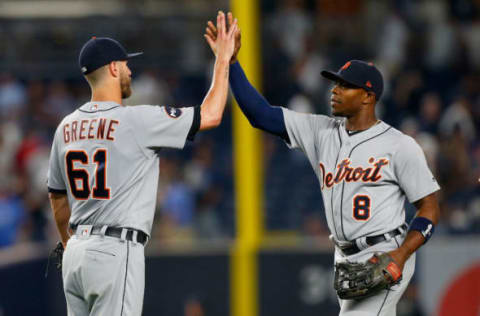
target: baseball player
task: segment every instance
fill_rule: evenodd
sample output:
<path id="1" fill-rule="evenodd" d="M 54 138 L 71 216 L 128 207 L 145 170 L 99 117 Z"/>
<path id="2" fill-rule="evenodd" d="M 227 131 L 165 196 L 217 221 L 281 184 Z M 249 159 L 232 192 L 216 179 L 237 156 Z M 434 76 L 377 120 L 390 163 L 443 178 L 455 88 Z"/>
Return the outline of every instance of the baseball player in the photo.
<path id="1" fill-rule="evenodd" d="M 303 151 L 309 160 L 318 179 L 325 207 L 327 221 L 335 247 L 335 288 L 339 297 L 340 315 L 362 316 L 371 315 L 396 315 L 396 305 L 414 273 L 415 251 L 431 237 L 439 216 L 439 208 L 435 192 L 440 188 L 428 167 L 422 150 L 413 139 L 375 117 L 375 105 L 383 93 L 383 77 L 373 64 L 356 60 L 349 61 L 337 72 L 323 71 L 322 75 L 335 83 L 331 91 L 331 107 L 334 118 L 323 115 L 297 113 L 282 107 L 273 107 L 251 86 L 236 58 L 240 44 L 240 34 L 238 34 L 231 66 L 230 84 L 237 102 L 252 126 L 283 138 L 289 148 L 297 148 Z M 409 227 L 405 222 L 405 198 L 414 204 L 419 211 Z M 205 34 L 207 41 L 214 52 L 219 49 L 216 44 L 217 31 L 210 21 Z"/>
<path id="2" fill-rule="evenodd" d="M 62 276 L 68 311 L 68 315 L 141 315 L 144 291 L 144 245 L 149 239 L 154 213 L 159 172 L 159 159 L 157 152 L 161 147 L 183 148 L 187 139 L 192 140 L 198 130 L 212 129 L 220 124 L 226 102 L 228 90 L 229 62 L 234 50 L 235 21 L 227 33 L 225 25 L 225 13 L 219 12 L 217 17 L 218 37 L 215 44 L 218 48 L 211 88 L 200 106 L 185 108 L 144 105 L 132 107 L 122 105 L 122 100 L 131 96 L 130 82 L 131 72 L 127 64 L 128 60 L 142 53 L 127 54 L 121 44 L 111 38 L 91 38 L 82 48 L 79 58 L 80 67 L 92 90 L 91 100 L 63 119 L 56 131 L 51 152 L 48 179 L 49 195 L 56 222 L 64 248 Z"/>

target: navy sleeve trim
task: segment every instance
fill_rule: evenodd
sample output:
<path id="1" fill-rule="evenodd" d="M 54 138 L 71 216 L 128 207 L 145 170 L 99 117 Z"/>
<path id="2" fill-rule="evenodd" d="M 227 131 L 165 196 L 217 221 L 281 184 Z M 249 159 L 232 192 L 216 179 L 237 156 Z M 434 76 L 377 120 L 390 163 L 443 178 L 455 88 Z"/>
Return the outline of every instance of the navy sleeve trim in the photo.
<path id="1" fill-rule="evenodd" d="M 198 131 L 200 127 L 201 119 L 201 115 L 200 106 L 195 106 L 194 109 L 194 115 L 192 124 L 188 134 L 187 139 L 190 141 L 194 141 L 195 136 Z"/>
<path id="2" fill-rule="evenodd" d="M 249 121 L 252 126 L 281 137 L 289 143 L 289 139 L 285 124 L 283 110 L 279 107 L 271 106 L 265 98 L 251 85 L 239 63 L 237 62 L 230 66 L 230 75 L 229 79 L 232 91 L 240 108 Z"/>
<path id="3" fill-rule="evenodd" d="M 48 187 L 48 192 L 53 193 L 61 194 L 65 194 L 66 196 L 67 192 L 66 190 L 61 190 L 55 189 Z"/>

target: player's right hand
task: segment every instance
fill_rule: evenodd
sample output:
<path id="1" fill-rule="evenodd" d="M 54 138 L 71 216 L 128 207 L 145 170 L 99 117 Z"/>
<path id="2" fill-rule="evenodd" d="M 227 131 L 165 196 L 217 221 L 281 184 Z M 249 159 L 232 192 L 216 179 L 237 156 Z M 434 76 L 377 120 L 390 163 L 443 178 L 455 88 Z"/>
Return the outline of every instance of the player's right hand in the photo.
<path id="1" fill-rule="evenodd" d="M 236 19 L 234 20 L 231 12 L 227 13 L 228 23 L 228 29 L 224 28 L 230 33 L 232 30 L 233 23 L 236 25 L 236 29 L 234 32 L 234 36 L 235 42 L 234 51 L 231 57 L 230 61 L 231 65 L 237 61 L 237 55 L 240 49 L 241 45 L 241 32 Z M 217 16 L 217 27 L 211 22 L 213 21 L 208 21 L 206 30 L 206 34 L 204 36 L 211 49 L 213 53 L 217 56 L 218 47 L 216 42 L 218 33 L 218 20 L 219 16 Z M 219 14 L 220 16 L 220 11 Z"/>

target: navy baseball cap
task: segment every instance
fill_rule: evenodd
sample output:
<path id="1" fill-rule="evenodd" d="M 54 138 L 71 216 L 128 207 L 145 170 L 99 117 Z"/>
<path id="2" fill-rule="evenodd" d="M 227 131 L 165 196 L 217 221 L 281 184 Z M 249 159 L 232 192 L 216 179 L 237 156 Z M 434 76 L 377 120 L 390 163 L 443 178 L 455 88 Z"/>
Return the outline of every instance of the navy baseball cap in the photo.
<path id="1" fill-rule="evenodd" d="M 324 71 L 321 72 L 322 76 L 330 80 L 337 81 L 343 81 L 359 88 L 363 88 L 367 91 L 375 92 L 376 100 L 379 100 L 383 92 L 383 77 L 379 70 L 371 63 L 358 60 L 351 60 L 341 67 L 338 72 Z"/>
<path id="2" fill-rule="evenodd" d="M 128 54 L 123 46 L 117 41 L 113 39 L 105 37 L 93 37 L 83 45 L 79 55 L 79 65 L 81 70 L 84 75 L 88 74 L 101 67 L 108 64 L 113 61 L 122 61 L 130 59 L 133 57 L 143 54 L 143 52 Z"/>

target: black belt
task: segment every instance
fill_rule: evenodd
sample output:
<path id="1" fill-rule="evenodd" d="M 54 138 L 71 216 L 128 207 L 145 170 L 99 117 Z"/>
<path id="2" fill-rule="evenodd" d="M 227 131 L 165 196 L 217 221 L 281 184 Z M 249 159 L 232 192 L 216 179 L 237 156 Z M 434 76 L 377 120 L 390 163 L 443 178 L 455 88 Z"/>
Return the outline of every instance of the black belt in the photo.
<path id="1" fill-rule="evenodd" d="M 407 230 L 408 226 L 407 224 L 403 224 L 398 228 L 384 234 L 374 236 L 370 236 L 366 237 L 366 243 L 370 246 L 372 246 L 379 243 L 387 240 L 387 237 L 384 235 L 389 235 L 391 239 L 393 237 L 401 234 Z M 344 247 L 339 247 L 344 254 L 348 256 L 351 255 L 355 254 L 361 251 L 363 249 L 360 249 L 357 245 L 355 240 L 353 240 L 351 245 Z"/>
<path id="2" fill-rule="evenodd" d="M 118 227 L 110 227 L 112 226 L 107 227 L 103 235 L 102 231 L 103 226 L 92 226 L 90 234 L 93 235 L 102 235 L 119 238 L 121 238 L 122 232 L 124 228 Z M 134 229 L 127 228 L 127 232 L 125 238 L 126 240 L 130 241 L 134 241 L 133 238 L 134 232 L 138 232 L 137 233 L 136 241 L 144 246 L 148 239 L 148 235 L 142 231 Z M 75 234 L 76 228 L 80 225 L 71 225 L 71 228 Z"/>

